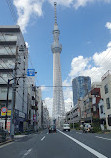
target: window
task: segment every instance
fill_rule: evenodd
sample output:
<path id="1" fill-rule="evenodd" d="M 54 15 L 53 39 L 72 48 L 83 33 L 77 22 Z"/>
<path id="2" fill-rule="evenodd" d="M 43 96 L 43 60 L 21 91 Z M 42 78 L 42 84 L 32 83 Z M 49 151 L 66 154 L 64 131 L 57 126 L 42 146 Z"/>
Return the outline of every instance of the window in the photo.
<path id="1" fill-rule="evenodd" d="M 108 125 L 111 126 L 111 115 L 108 115 L 108 119 L 107 117 L 108 121 Z"/>
<path id="2" fill-rule="evenodd" d="M 93 110 L 95 113 L 96 109 L 96 106 L 93 106 Z"/>
<path id="3" fill-rule="evenodd" d="M 7 88 L 1 88 L 1 93 L 6 93 L 7 92 Z"/>
<path id="4" fill-rule="evenodd" d="M 100 112 L 102 115 L 103 111 L 103 106 L 101 104 L 100 108 Z"/>
<path id="5" fill-rule="evenodd" d="M 110 102 L 109 98 L 106 98 L 107 109 L 110 109 Z"/>
<path id="6" fill-rule="evenodd" d="M 108 87 L 107 83 L 104 87 L 105 93 L 106 95 L 108 92 Z"/>
<path id="7" fill-rule="evenodd" d="M 7 74 L 2 74 L 2 77 L 7 78 Z"/>

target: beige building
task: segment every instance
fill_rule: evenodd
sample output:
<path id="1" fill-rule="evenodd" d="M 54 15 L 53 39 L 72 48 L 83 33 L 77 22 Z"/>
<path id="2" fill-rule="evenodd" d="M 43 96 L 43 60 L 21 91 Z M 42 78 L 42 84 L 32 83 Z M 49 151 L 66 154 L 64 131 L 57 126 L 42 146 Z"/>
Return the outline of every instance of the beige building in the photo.
<path id="1" fill-rule="evenodd" d="M 102 78 L 102 87 L 101 94 L 104 101 L 104 106 L 106 117 L 106 125 L 108 130 L 111 130 L 111 71 L 107 71 L 109 72 L 106 72 Z"/>
<path id="2" fill-rule="evenodd" d="M 83 107 L 84 121 L 87 122 L 92 123 L 92 97 L 90 92 L 89 94 L 84 97 L 83 100 L 84 106 Z"/>

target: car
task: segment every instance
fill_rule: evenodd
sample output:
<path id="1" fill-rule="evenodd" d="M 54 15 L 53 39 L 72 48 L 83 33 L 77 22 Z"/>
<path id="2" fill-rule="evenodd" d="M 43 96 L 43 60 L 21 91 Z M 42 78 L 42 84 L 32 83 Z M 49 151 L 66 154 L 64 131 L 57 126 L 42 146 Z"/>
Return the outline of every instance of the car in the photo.
<path id="1" fill-rule="evenodd" d="M 68 124 L 63 124 L 63 131 L 70 131 L 70 125 Z"/>
<path id="2" fill-rule="evenodd" d="M 49 128 L 49 133 L 56 133 L 56 126 L 55 125 L 51 125 Z"/>

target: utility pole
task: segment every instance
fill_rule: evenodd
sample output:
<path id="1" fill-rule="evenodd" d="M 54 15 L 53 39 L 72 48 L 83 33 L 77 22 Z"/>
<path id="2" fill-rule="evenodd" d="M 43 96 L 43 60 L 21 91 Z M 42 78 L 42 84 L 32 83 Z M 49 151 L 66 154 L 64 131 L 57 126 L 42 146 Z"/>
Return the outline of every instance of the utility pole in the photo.
<path id="1" fill-rule="evenodd" d="M 25 46 L 24 45 L 22 50 L 22 51 L 25 51 L 25 52 L 23 52 L 23 60 L 24 58 L 23 63 L 23 95 L 22 108 L 22 112 L 24 112 L 24 92 L 25 80 L 25 58 L 26 60 L 25 56 L 26 52 L 26 49 L 24 49 Z"/>
<path id="2" fill-rule="evenodd" d="M 14 116 L 15 110 L 16 96 L 16 88 L 17 76 L 17 72 L 18 66 L 17 68 L 18 62 L 18 48 L 19 48 L 17 45 L 16 50 L 16 56 L 15 63 L 15 67 L 13 71 L 13 79 L 14 81 L 13 86 L 12 99 L 11 115 L 11 120 L 10 133 L 11 139 L 15 138 L 14 137 Z"/>
<path id="3" fill-rule="evenodd" d="M 8 78 L 7 89 L 7 96 L 6 107 L 8 110 L 8 103 L 9 91 L 9 86 L 10 80 Z M 7 127 L 7 112 L 6 110 L 5 123 L 5 131 Z"/>

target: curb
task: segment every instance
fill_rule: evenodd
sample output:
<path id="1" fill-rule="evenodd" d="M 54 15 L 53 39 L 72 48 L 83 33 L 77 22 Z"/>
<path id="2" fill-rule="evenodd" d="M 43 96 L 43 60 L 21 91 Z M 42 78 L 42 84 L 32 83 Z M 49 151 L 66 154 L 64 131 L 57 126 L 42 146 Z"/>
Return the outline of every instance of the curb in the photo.
<path id="1" fill-rule="evenodd" d="M 0 143 L 0 147 L 1 146 L 5 144 L 7 144 L 13 141 L 14 140 L 10 140 Z"/>

